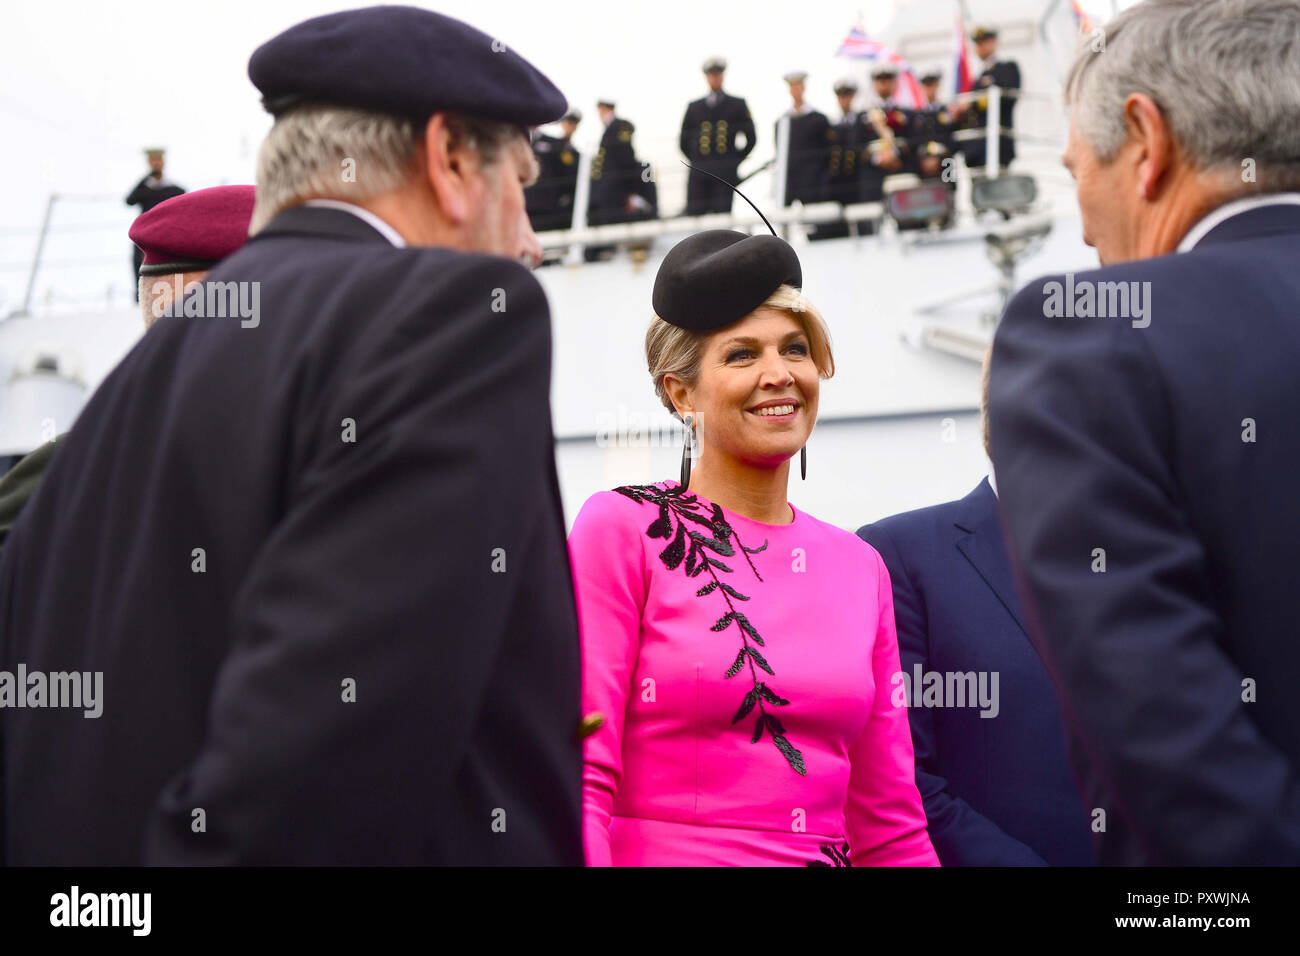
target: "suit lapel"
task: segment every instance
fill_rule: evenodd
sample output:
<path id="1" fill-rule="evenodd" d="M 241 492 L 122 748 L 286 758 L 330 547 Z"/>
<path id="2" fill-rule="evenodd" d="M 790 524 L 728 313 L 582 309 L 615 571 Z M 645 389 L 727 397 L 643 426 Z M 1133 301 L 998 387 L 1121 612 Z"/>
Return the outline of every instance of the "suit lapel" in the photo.
<path id="1" fill-rule="evenodd" d="M 998 523 L 996 499 L 991 487 L 986 479 L 962 501 L 965 507 L 960 518 L 954 523 L 958 532 L 956 546 L 994 593 L 1027 637 L 1014 587 L 1012 571 Z"/>

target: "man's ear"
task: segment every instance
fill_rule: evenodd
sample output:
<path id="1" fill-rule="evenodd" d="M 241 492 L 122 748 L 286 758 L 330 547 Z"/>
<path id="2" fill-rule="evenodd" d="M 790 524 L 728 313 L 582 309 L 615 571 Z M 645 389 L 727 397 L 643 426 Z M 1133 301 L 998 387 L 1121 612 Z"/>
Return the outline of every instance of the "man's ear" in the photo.
<path id="1" fill-rule="evenodd" d="M 439 112 L 432 115 L 425 126 L 423 157 L 425 175 L 438 206 L 453 225 L 460 225 L 469 219 L 471 207 L 469 176 L 472 161 L 462 138 L 459 142 L 447 122 L 447 114 Z"/>
<path id="2" fill-rule="evenodd" d="M 1164 179 L 1174 162 L 1177 148 L 1167 121 L 1159 106 L 1145 94 L 1130 94 L 1125 103 L 1125 118 L 1130 146 L 1137 147 L 1134 159 L 1137 164 L 1137 182 L 1139 197 L 1148 201 L 1154 201 L 1160 193 Z"/>

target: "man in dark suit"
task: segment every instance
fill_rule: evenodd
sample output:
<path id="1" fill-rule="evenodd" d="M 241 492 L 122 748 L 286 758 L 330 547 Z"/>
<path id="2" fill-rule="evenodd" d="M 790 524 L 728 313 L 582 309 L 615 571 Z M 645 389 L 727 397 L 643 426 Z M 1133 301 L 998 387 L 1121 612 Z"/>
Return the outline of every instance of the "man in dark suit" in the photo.
<path id="1" fill-rule="evenodd" d="M 1076 178 L 1085 239 L 1099 250 L 1102 269 L 1032 282 L 1010 302 L 995 339 L 990 400 L 992 443 L 1005 522 L 1029 598 L 1026 616 L 1057 680 L 1102 864 L 1300 864 L 1300 646 L 1295 637 L 1295 572 L 1300 566 L 1300 537 L 1294 533 L 1300 448 L 1292 423 L 1299 421 L 1300 307 L 1300 105 L 1276 78 L 1293 67 L 1298 0 L 1259 0 L 1243 18 L 1239 4 L 1222 0 L 1174 0 L 1133 6 L 1107 25 L 1105 52 L 1081 52 L 1066 85 L 1072 123 L 1065 163 Z M 1177 63 L 1223 64 L 1222 49 L 1250 49 L 1251 56 L 1202 73 L 1194 90 L 1186 87 Z M 1203 110 L 1207 100 L 1224 106 L 1212 117 Z"/>
<path id="2" fill-rule="evenodd" d="M 738 184 L 738 166 L 754 149 L 756 142 L 755 126 L 745 99 L 727 94 L 722 89 L 726 61 L 712 57 L 702 65 L 710 90 L 709 94 L 689 104 L 683 119 L 680 136 L 680 148 L 692 166 L 688 179 L 686 215 L 731 211 L 733 192 L 726 184 Z M 725 182 L 720 182 L 699 170 L 721 177 Z M 738 143 L 743 134 L 744 146 Z"/>
<path id="3" fill-rule="evenodd" d="M 16 864 L 581 864 L 578 644 L 549 413 L 550 323 L 542 288 L 512 257 L 540 258 L 525 215 L 522 184 L 536 175 L 526 128 L 559 118 L 566 102 L 550 81 L 510 48 L 454 19 L 409 7 L 379 7 L 321 16 L 292 27 L 254 52 L 248 73 L 276 118 L 260 155 L 253 239 L 209 274 L 196 307 L 160 320 L 111 374 L 81 414 L 0 556 L 0 668 L 102 674 L 102 716 L 29 707 L 2 710 L 4 862 Z M 357 176 L 340 175 L 339 155 L 355 160 Z"/>
<path id="4" fill-rule="evenodd" d="M 892 584 L 902 672 L 911 688 L 919 675 L 980 675 L 997 676 L 996 710 L 974 706 L 924 706 L 917 690 L 907 699 L 916 760 L 917 784 L 925 806 L 930 836 L 943 866 L 1084 865 L 1091 863 L 1087 816 L 1069 769 L 1057 696 L 1043 664 L 1028 639 L 998 521 L 996 493 L 990 477 L 962 499 L 886 518 L 856 532 L 883 556 Z"/>

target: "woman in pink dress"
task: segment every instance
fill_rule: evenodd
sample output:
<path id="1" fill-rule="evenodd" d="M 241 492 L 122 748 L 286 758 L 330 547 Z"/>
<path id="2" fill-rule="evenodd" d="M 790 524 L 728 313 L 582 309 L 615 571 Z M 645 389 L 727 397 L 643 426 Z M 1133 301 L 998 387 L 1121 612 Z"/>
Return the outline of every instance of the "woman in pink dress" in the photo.
<path id="1" fill-rule="evenodd" d="M 684 457 L 682 480 L 621 487 L 591 496 L 576 519 L 569 541 L 583 646 L 583 709 L 606 718 L 584 742 L 584 829 L 588 865 L 937 865 L 917 787 L 907 713 L 895 689 L 899 660 L 888 574 L 877 552 L 854 534 L 805 514 L 785 500 L 790 458 L 801 451 L 816 419 L 820 378 L 834 373 L 829 341 L 822 319 L 801 294 L 801 270 L 793 249 L 779 238 L 715 230 L 691 236 L 669 251 L 656 280 L 646 358 L 662 402 L 691 428 L 700 448 L 696 467 Z"/>

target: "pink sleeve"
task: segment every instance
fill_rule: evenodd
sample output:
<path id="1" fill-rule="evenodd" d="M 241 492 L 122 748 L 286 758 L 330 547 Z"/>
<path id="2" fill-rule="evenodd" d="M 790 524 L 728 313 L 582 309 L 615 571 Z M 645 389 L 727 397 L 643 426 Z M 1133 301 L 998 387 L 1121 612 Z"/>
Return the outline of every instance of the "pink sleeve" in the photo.
<path id="1" fill-rule="evenodd" d="M 891 585 L 887 569 L 876 551 L 870 550 L 876 566 L 879 614 L 872 655 L 875 694 L 869 721 L 850 755 L 851 768 L 846 818 L 852 865 L 935 866 L 940 865 L 929 838 L 923 804 L 915 782 L 914 754 L 906 706 L 894 706 L 895 676 L 901 671 L 894 617 Z"/>
<path id="2" fill-rule="evenodd" d="M 611 866 L 609 821 L 622 770 L 621 741 L 630 686 L 637 659 L 646 588 L 643 548 L 635 522 L 641 518 L 639 505 L 615 492 L 603 492 L 588 499 L 576 519 L 569 540 L 582 649 L 582 714 L 599 711 L 606 720 L 584 743 L 583 822 L 587 866 Z"/>

